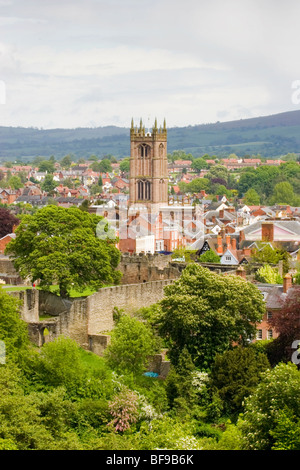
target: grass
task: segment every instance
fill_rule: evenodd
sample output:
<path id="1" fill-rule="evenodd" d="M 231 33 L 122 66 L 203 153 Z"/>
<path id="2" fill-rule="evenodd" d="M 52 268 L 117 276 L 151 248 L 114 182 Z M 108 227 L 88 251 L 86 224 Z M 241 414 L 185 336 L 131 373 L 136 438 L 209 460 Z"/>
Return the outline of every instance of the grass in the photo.
<path id="1" fill-rule="evenodd" d="M 70 293 L 70 297 L 72 298 L 81 297 L 86 297 L 93 294 L 97 292 L 97 290 L 92 289 L 88 287 L 83 290 L 84 291 L 79 291 L 75 289 L 71 289 Z M 20 286 L 6 285 L 2 285 L 3 289 L 11 292 L 14 291 L 22 291 L 27 290 L 33 288 L 30 286 Z M 56 285 L 52 285 L 54 286 L 49 286 L 48 291 L 57 295 L 59 295 L 58 286 Z M 36 288 L 40 290 L 42 290 L 42 288 L 38 286 Z M 109 285 L 107 286 L 102 286 L 105 287 L 110 287 L 113 285 Z"/>
<path id="2" fill-rule="evenodd" d="M 33 288 L 30 286 L 16 286 L 6 285 L 2 285 L 2 287 L 3 289 L 11 292 L 12 291 L 21 291 L 31 289 Z"/>
<path id="3" fill-rule="evenodd" d="M 82 292 L 75 290 L 77 289 L 71 289 L 70 294 L 69 296 L 72 298 L 81 297 L 85 297 L 93 294 L 98 291 L 96 291 L 88 287 L 81 291 Z M 53 285 L 55 286 L 50 286 L 48 290 L 52 293 L 59 295 L 59 289 L 57 285 Z M 40 289 L 42 288 L 38 287 L 36 288 Z"/>
<path id="4" fill-rule="evenodd" d="M 80 348 L 80 357 L 83 364 L 87 366 L 90 370 L 101 370 L 104 368 L 106 368 L 106 364 L 103 358 L 89 351 L 83 350 L 85 349 Z"/>

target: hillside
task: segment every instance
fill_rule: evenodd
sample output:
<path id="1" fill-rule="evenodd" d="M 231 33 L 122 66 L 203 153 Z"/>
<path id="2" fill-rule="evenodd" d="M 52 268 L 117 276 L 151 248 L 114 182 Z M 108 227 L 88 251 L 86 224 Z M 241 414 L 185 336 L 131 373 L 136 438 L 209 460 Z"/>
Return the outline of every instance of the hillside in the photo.
<path id="1" fill-rule="evenodd" d="M 248 154 L 260 154 L 266 157 L 274 157 L 291 152 L 300 153 L 300 110 L 272 115 L 228 122 L 221 122 L 183 127 L 168 128 L 168 151 L 183 150 L 196 156 L 200 156 L 206 153 L 219 156 L 226 155 L 233 152 L 241 156 Z M 71 154 L 76 158 L 89 156 L 95 154 L 101 157 L 107 154 L 112 154 L 119 158 L 129 155 L 130 150 L 129 129 L 112 126 L 93 128 L 61 129 L 46 130 L 33 128 L 7 127 L 1 126 L 0 131 L 0 160 L 20 159 L 26 161 L 37 155 L 60 158 L 67 154 Z"/>

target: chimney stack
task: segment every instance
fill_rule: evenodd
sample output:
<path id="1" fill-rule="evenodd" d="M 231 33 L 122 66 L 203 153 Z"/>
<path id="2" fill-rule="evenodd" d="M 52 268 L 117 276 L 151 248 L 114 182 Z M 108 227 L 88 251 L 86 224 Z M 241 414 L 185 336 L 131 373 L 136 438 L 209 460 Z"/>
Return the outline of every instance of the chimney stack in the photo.
<path id="1" fill-rule="evenodd" d="M 217 237 L 217 252 L 219 255 L 223 255 L 222 237 L 219 234 Z"/>
<path id="2" fill-rule="evenodd" d="M 283 292 L 286 293 L 292 286 L 292 275 L 289 273 L 288 273 L 284 276 L 283 283 Z"/>
<path id="3" fill-rule="evenodd" d="M 233 238 L 231 240 L 232 249 L 235 250 L 236 250 L 236 240 L 237 239 Z"/>
<path id="4" fill-rule="evenodd" d="M 230 235 L 226 235 L 226 244 L 228 249 L 232 248 L 231 247 L 231 239 Z"/>
<path id="5" fill-rule="evenodd" d="M 262 222 L 261 228 L 262 234 L 262 241 L 266 241 L 266 242 L 275 240 L 274 239 L 274 226 L 273 222 Z"/>

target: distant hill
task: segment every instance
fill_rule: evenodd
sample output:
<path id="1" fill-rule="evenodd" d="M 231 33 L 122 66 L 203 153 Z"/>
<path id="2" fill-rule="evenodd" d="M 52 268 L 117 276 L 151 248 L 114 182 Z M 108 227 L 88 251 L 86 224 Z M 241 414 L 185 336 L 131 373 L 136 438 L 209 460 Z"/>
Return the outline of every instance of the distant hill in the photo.
<path id="1" fill-rule="evenodd" d="M 240 120 L 183 127 L 168 128 L 168 153 L 177 150 L 183 150 L 187 153 L 191 153 L 196 157 L 207 153 L 211 155 L 224 156 L 234 152 L 240 156 L 258 154 L 265 157 L 276 157 L 291 152 L 300 153 L 300 110 L 272 115 Z M 0 157 L 1 161 L 16 159 L 27 161 L 36 156 L 42 156 L 49 157 L 53 155 L 58 159 L 70 153 L 74 158 L 87 157 L 93 154 L 102 157 L 107 154 L 111 154 L 118 158 L 129 156 L 130 152 L 130 139 L 129 128 L 124 128 L 112 126 L 95 128 L 59 129 L 46 130 L 33 128 L 11 127 L 0 127 Z"/>

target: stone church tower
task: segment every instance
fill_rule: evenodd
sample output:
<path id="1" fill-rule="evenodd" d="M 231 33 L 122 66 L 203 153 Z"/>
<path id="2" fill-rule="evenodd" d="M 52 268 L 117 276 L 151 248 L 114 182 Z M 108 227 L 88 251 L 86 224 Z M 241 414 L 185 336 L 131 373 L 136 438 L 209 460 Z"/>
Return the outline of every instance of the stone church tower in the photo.
<path id="1" fill-rule="evenodd" d="M 139 128 L 135 127 L 132 119 L 130 134 L 131 147 L 130 164 L 130 175 L 129 180 L 130 184 L 129 197 L 129 205 L 140 204 L 148 207 L 168 204 L 168 173 L 167 150 L 167 132 L 165 120 L 163 127 L 157 128 L 157 121 L 156 119 L 151 133 L 146 131 L 141 119 Z"/>

